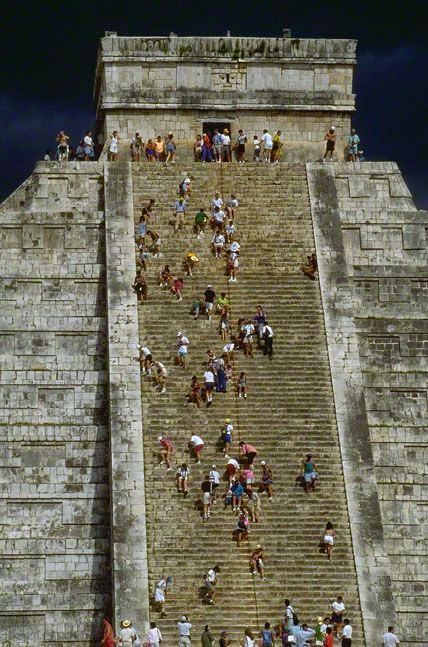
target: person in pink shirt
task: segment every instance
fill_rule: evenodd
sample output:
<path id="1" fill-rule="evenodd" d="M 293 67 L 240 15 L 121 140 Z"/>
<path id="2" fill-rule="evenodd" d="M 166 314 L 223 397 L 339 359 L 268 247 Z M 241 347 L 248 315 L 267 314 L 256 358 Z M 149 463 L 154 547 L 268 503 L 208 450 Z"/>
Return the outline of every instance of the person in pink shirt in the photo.
<path id="1" fill-rule="evenodd" d="M 240 450 L 240 455 L 248 462 L 248 467 L 252 466 L 254 461 L 257 454 L 256 448 L 250 444 L 243 441 L 239 442 Z"/>
<path id="2" fill-rule="evenodd" d="M 160 456 L 161 460 L 160 465 L 165 464 L 166 462 L 167 467 L 167 471 L 171 471 L 171 457 L 174 450 L 174 446 L 171 440 L 162 436 L 158 436 L 158 440 L 160 448 Z"/>
<path id="3" fill-rule="evenodd" d="M 254 483 L 255 479 L 255 475 L 253 471 L 249 465 L 248 467 L 247 467 L 243 470 L 243 474 L 245 486 L 246 487 L 250 486 L 251 487 Z"/>

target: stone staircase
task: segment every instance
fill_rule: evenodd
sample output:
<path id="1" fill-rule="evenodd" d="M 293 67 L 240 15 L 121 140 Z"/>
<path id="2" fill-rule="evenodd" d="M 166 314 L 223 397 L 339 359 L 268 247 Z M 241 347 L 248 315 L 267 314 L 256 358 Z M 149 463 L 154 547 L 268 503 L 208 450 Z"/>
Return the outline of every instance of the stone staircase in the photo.
<path id="1" fill-rule="evenodd" d="M 149 260 L 146 275 L 149 291 L 147 303 L 139 307 L 140 342 L 147 343 L 154 356 L 168 366 L 167 394 L 161 396 L 145 377 L 142 386 L 150 591 L 163 573 L 174 578 L 167 600 L 165 620 L 153 608 L 151 615 L 163 632 L 166 645 L 176 641 L 176 621 L 185 612 L 194 626 L 193 635 L 196 641 L 207 622 L 217 637 L 222 629 L 230 630 L 233 640 L 240 638 L 245 626 L 257 631 L 267 620 L 276 625 L 283 613 L 285 596 L 291 599 L 300 619 L 314 627 L 317 616 L 327 614 L 336 595 L 341 594 L 354 629 L 354 647 L 364 646 L 362 625 L 333 400 L 319 285 L 304 278 L 299 266 L 314 246 L 305 168 L 298 165 L 241 165 L 193 164 L 169 166 L 133 164 L 134 207 L 136 224 L 143 204 L 151 197 L 157 199 L 153 226 L 163 240 L 162 258 Z M 253 317 L 256 304 L 263 304 L 275 333 L 273 362 L 255 348 L 253 360 L 236 353 L 234 376 L 246 371 L 249 394 L 248 400 L 238 400 L 230 383 L 227 394 L 215 394 L 213 407 L 198 409 L 184 400 L 193 374 L 203 377 L 207 348 L 220 355 L 223 343 L 217 329 L 217 316 L 210 324 L 203 316 L 196 322 L 190 314 L 192 300 L 203 293 L 210 282 L 218 295 L 224 290 L 231 298 L 233 329 L 239 316 Z M 225 417 L 230 417 L 235 428 L 232 456 L 237 455 L 238 441 L 245 438 L 259 450 L 256 466 L 257 477 L 261 474 L 260 460 L 267 460 L 274 470 L 274 498 L 270 503 L 263 494 L 260 524 L 252 524 L 249 545 L 244 541 L 239 549 L 231 537 L 237 518 L 220 503 L 214 506 L 209 522 L 203 524 L 199 506 L 201 481 L 214 462 L 222 473 L 226 463 L 219 448 L 220 429 Z M 237 283 L 229 283 L 225 274 L 225 259 L 215 259 L 210 252 L 211 229 L 207 228 L 205 238 L 198 241 L 193 231 L 194 215 L 202 205 L 208 210 L 214 191 L 222 192 L 225 201 L 232 191 L 241 202 L 235 218 L 237 240 L 241 245 L 241 268 Z M 201 259 L 192 277 L 185 279 L 182 303 L 158 287 L 156 275 L 165 262 L 180 275 L 184 255 L 191 250 Z M 169 222 L 178 185 L 187 171 L 193 179 L 186 227 L 175 235 Z M 318 491 L 307 496 L 296 483 L 301 458 L 311 450 L 321 476 Z M 198 593 L 204 572 L 218 562 L 221 568 L 215 606 L 203 605 Z M 172 472 L 159 465 L 156 440 L 161 432 L 172 438 L 176 447 Z M 338 534 L 331 564 L 317 547 L 325 521 L 333 521 Z M 265 550 L 266 581 L 251 576 L 248 565 L 249 550 L 260 542 Z M 191 488 L 186 500 L 175 491 L 175 466 L 185 460 L 191 465 Z M 187 370 L 174 365 L 176 331 L 183 331 L 190 339 Z M 192 433 L 200 434 L 206 443 L 201 465 L 194 465 L 186 446 Z M 227 489 L 224 481 L 220 493 Z"/>

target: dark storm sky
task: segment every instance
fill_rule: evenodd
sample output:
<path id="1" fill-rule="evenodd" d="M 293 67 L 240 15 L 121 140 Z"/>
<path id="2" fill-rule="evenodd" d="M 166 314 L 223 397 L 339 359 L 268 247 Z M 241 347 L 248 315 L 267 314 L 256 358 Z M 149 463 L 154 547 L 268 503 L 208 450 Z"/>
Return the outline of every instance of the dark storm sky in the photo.
<path id="1" fill-rule="evenodd" d="M 171 30 L 180 35 L 225 35 L 227 28 L 234 35 L 276 36 L 282 34 L 282 27 L 290 27 L 294 37 L 357 38 L 359 42 L 355 87 L 357 98 L 357 111 L 354 121 L 369 160 L 393 160 L 398 163 L 415 197 L 418 207 L 428 209 L 427 163 L 428 69 L 427 23 L 428 0 L 345 0 L 339 1 L 303 0 L 263 0 L 167 1 L 54 0 L 6 0 L 2 5 L 0 112 L 3 131 L 0 148 L 0 198 L 5 197 L 29 175 L 36 160 L 41 159 L 46 148 L 55 148 L 55 133 L 63 129 L 70 133 L 74 144 L 93 123 L 92 88 L 98 38 L 107 30 L 115 30 L 121 35 L 167 35 Z"/>

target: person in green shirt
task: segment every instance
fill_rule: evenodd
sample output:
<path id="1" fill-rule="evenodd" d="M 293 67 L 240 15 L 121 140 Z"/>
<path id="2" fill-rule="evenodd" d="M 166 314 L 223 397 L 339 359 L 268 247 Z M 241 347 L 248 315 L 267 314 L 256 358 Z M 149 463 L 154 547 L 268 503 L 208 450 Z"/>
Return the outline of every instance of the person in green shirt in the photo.
<path id="1" fill-rule="evenodd" d="M 230 302 L 228 298 L 227 297 L 225 292 L 221 292 L 221 296 L 218 298 L 216 306 L 216 312 L 217 314 L 221 314 L 222 312 L 226 313 L 230 308 Z"/>
<path id="2" fill-rule="evenodd" d="M 214 637 L 211 633 L 210 630 L 209 625 L 205 625 L 204 631 L 201 635 L 201 643 L 202 647 L 211 647 L 214 641 Z"/>
<path id="3" fill-rule="evenodd" d="M 195 231 L 196 233 L 198 238 L 204 237 L 204 233 L 205 225 L 207 221 L 207 215 L 203 207 L 202 206 L 197 214 L 196 213 L 195 220 Z"/>

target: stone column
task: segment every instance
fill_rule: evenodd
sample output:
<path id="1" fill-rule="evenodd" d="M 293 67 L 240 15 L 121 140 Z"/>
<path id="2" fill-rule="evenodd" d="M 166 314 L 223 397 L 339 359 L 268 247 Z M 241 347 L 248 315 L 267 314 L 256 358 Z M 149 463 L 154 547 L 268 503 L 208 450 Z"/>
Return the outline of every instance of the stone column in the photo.
<path id="1" fill-rule="evenodd" d="M 133 205 L 131 164 L 127 162 L 105 163 L 105 213 L 108 321 L 108 341 L 111 463 L 110 469 L 112 542 L 112 587 L 113 617 L 117 632 L 122 619 L 129 619 L 143 637 L 148 630 L 149 603 L 145 510 L 143 434 L 141 398 L 140 369 L 135 345 L 138 341 L 138 319 L 136 298 L 131 287 L 135 274 Z"/>

